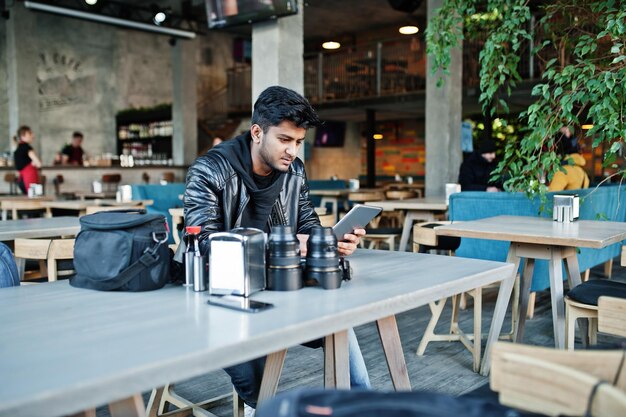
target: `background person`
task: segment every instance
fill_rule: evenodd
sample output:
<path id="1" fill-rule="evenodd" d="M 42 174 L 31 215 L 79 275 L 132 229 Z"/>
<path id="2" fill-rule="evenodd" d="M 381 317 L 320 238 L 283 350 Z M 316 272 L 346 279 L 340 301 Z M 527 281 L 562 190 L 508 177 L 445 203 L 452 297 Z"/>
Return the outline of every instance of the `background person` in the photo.
<path id="1" fill-rule="evenodd" d="M 63 165 L 83 165 L 83 161 L 84 151 L 82 148 L 82 144 L 84 137 L 82 133 L 78 131 L 74 131 L 72 135 L 71 143 L 64 146 L 60 153 L 60 163 Z"/>
<path id="2" fill-rule="evenodd" d="M 548 191 L 558 191 L 574 189 L 589 188 L 589 178 L 583 167 L 586 165 L 586 161 L 580 153 L 580 146 L 577 139 L 573 134 L 569 127 L 562 127 L 560 130 L 560 136 L 557 140 L 557 151 L 561 157 L 561 169 L 555 173 L 548 187 Z"/>
<path id="3" fill-rule="evenodd" d="M 299 94 L 286 88 L 275 86 L 263 91 L 254 105 L 251 130 L 233 139 L 223 142 L 197 159 L 188 171 L 184 201 L 185 223 L 190 226 L 201 226 L 200 245 L 202 253 L 206 255 L 208 248 L 208 238 L 211 233 L 230 230 L 236 227 L 254 227 L 269 233 L 272 225 L 291 225 L 296 231 L 303 257 L 306 253 L 306 242 L 311 229 L 320 223 L 310 198 L 303 162 L 296 155 L 304 140 L 306 130 L 321 123 L 307 100 Z M 238 393 L 249 406 L 256 407 L 265 361 L 264 357 L 225 369 Z M 349 330 L 349 343 L 350 378 L 352 387 L 367 388 L 371 385 L 354 331 Z M 344 240 L 338 243 L 338 252 L 344 256 L 352 254 L 365 231 L 360 229 L 344 236 Z"/>
<path id="4" fill-rule="evenodd" d="M 18 173 L 18 186 L 24 194 L 28 194 L 28 190 L 31 184 L 36 184 L 40 183 L 40 179 L 38 170 L 42 165 L 39 158 L 31 145 L 35 137 L 29 126 L 23 125 L 17 131 L 16 135 L 13 139 L 17 143 L 17 147 L 14 153 L 14 165 Z"/>
<path id="5" fill-rule="evenodd" d="M 497 192 L 502 190 L 502 185 L 498 182 L 494 182 L 490 181 L 492 171 L 497 167 L 496 156 L 496 146 L 494 141 L 490 139 L 484 139 L 477 149 L 461 164 L 458 181 L 461 186 L 461 191 L 478 191 Z"/>

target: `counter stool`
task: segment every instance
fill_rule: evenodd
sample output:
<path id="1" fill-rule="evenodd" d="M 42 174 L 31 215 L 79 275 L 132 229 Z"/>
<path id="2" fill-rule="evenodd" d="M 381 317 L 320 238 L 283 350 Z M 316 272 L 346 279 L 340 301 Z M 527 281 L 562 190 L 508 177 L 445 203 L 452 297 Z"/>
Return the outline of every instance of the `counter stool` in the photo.
<path id="1" fill-rule="evenodd" d="M 20 278 L 24 280 L 24 269 L 26 259 L 38 260 L 40 265 L 40 276 L 36 278 L 47 276 L 49 282 L 56 281 L 59 275 L 57 262 L 60 260 L 68 260 L 73 259 L 73 252 L 75 239 L 23 239 L 19 238 L 14 240 L 14 253 L 18 267 Z"/>
<path id="2" fill-rule="evenodd" d="M 9 184 L 10 194 L 10 195 L 14 195 L 18 194 L 17 189 L 18 191 L 17 179 L 17 175 L 16 175 L 12 173 L 8 173 L 4 175 L 4 181 Z"/>
<path id="3" fill-rule="evenodd" d="M 103 192 L 109 192 L 116 191 L 121 180 L 121 174 L 115 173 L 111 174 L 103 174 L 102 177 Z"/>
<path id="4" fill-rule="evenodd" d="M 626 283 L 602 279 L 597 279 L 584 282 L 570 290 L 564 299 L 565 301 L 565 350 L 574 350 L 574 341 L 576 320 L 580 318 L 587 319 L 589 323 L 588 330 L 589 343 L 593 345 L 597 344 L 598 320 L 598 299 L 603 296 L 613 297 L 622 299 L 626 299 Z M 586 341 L 587 335 L 581 335 L 582 339 Z"/>

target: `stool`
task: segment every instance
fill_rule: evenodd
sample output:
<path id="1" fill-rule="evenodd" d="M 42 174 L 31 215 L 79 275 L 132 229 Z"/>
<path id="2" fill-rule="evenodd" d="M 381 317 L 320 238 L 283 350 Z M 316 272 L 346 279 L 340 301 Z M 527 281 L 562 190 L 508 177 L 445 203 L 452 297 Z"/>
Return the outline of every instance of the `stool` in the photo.
<path id="1" fill-rule="evenodd" d="M 168 172 L 164 172 L 161 174 L 160 183 L 163 184 L 171 183 L 175 182 L 175 173 L 170 171 L 166 171 Z"/>
<path id="2" fill-rule="evenodd" d="M 17 183 L 17 176 L 12 173 L 8 173 L 4 175 L 4 181 L 8 183 L 9 183 L 10 191 L 10 195 L 14 195 L 18 194 L 17 192 L 18 188 Z"/>
<path id="3" fill-rule="evenodd" d="M 565 312 L 565 350 L 574 350 L 575 323 L 577 319 L 582 318 L 587 319 L 589 323 L 588 330 L 588 335 L 590 344 L 596 344 L 597 340 L 598 322 L 598 299 L 602 296 L 617 297 L 615 298 L 626 299 L 626 284 L 621 282 L 606 280 L 603 279 L 599 280 L 592 280 L 584 282 L 570 290 L 565 298 L 566 311 Z M 583 334 L 582 338 L 585 342 L 587 337 Z"/>
<path id="4" fill-rule="evenodd" d="M 25 259 L 32 259 L 40 261 L 40 272 L 42 277 L 47 275 L 49 282 L 56 281 L 58 277 L 58 268 L 57 261 L 64 260 L 73 259 L 73 252 L 75 239 L 15 239 L 14 244 L 14 252 L 21 280 L 24 278 Z"/>
<path id="5" fill-rule="evenodd" d="M 207 417 L 215 415 L 205 410 L 208 408 L 229 398 L 232 394 L 226 394 L 198 403 L 193 403 L 174 392 L 174 384 L 168 384 L 163 387 L 153 389 L 146 408 L 146 417 L 159 417 L 163 415 L 172 416 L 182 416 Z M 233 398 L 233 417 L 244 417 L 244 404 L 233 388 L 232 396 Z M 173 405 L 179 409 L 167 413 L 165 407 L 168 403 Z"/>
<path id="6" fill-rule="evenodd" d="M 396 238 L 400 236 L 402 232 L 402 228 L 388 228 L 383 227 L 379 228 L 371 228 L 366 229 L 366 235 L 361 238 L 361 246 L 365 248 L 366 242 L 369 242 L 368 249 L 380 249 L 381 242 L 387 244 L 388 250 L 392 251 L 395 250 L 395 244 Z"/>
<path id="7" fill-rule="evenodd" d="M 115 174 L 103 174 L 102 176 L 103 192 L 107 192 L 116 191 L 118 186 L 121 181 L 121 174 L 113 173 Z"/>

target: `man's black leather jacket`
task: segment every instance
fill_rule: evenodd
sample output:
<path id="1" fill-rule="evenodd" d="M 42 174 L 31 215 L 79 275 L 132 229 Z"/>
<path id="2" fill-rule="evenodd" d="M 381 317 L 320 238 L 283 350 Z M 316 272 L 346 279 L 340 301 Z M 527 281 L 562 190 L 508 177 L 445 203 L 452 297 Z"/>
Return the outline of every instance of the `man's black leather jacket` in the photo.
<path id="1" fill-rule="evenodd" d="M 216 152 L 209 152 L 197 159 L 189 169 L 186 180 L 186 187 L 184 199 L 185 226 L 202 226 L 200 237 L 201 253 L 207 253 L 208 245 L 208 237 L 211 233 L 230 230 L 241 225 L 242 214 L 250 197 L 240 177 L 224 157 Z M 320 224 L 319 219 L 310 200 L 304 165 L 300 159 L 296 158 L 284 178 L 284 184 L 279 196 L 279 205 L 281 209 L 282 224 L 292 225 L 298 234 L 309 234 L 312 227 Z"/>

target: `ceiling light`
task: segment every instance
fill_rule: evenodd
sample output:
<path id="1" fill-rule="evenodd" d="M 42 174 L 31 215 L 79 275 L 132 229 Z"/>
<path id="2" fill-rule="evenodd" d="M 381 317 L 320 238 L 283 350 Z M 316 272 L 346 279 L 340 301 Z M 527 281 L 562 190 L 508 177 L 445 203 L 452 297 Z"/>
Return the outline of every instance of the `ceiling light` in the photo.
<path id="1" fill-rule="evenodd" d="M 339 42 L 331 41 L 327 41 L 322 44 L 322 48 L 330 50 L 339 49 L 340 47 L 341 46 Z"/>
<path id="2" fill-rule="evenodd" d="M 140 30 L 162 34 L 181 38 L 192 39 L 197 36 L 194 32 L 172 28 L 158 27 L 152 24 L 143 23 L 114 17 L 91 13 L 39 3 L 32 1 L 25 1 L 24 6 L 30 9 L 45 12 L 92 21 L 125 27 Z"/>
<path id="3" fill-rule="evenodd" d="M 166 13 L 162 11 L 158 11 L 154 16 L 153 21 L 156 25 L 161 25 L 166 19 Z"/>
<path id="4" fill-rule="evenodd" d="M 379 140 L 383 139 L 383 135 L 379 133 L 377 133 L 373 135 L 373 139 L 378 140 Z"/>
<path id="5" fill-rule="evenodd" d="M 594 125 L 592 124 L 584 124 L 581 126 L 583 130 L 588 130 L 592 129 Z"/>
<path id="6" fill-rule="evenodd" d="M 98 0 L 84 0 L 86 4 L 91 6 L 96 4 Z"/>
<path id="7" fill-rule="evenodd" d="M 416 34 L 419 30 L 420 29 L 416 26 L 415 26 L 409 25 L 411 26 L 404 26 L 399 28 L 399 33 L 403 34 L 404 35 L 409 35 Z"/>

